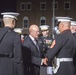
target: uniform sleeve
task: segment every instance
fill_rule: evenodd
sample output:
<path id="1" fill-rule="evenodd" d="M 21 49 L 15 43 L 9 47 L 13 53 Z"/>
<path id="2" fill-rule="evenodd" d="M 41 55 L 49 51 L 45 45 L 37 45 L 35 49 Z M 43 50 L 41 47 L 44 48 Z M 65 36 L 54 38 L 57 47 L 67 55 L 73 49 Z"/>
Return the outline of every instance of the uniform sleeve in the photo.
<path id="1" fill-rule="evenodd" d="M 63 44 L 63 41 L 61 37 L 59 36 L 55 38 L 55 45 L 47 51 L 46 56 L 47 57 L 51 60 L 52 60 L 59 51 L 61 48 Z"/>
<path id="2" fill-rule="evenodd" d="M 24 75 L 23 70 L 23 65 L 22 54 L 21 43 L 20 36 L 18 35 L 15 36 L 14 45 L 14 57 L 15 67 L 17 75 Z"/>

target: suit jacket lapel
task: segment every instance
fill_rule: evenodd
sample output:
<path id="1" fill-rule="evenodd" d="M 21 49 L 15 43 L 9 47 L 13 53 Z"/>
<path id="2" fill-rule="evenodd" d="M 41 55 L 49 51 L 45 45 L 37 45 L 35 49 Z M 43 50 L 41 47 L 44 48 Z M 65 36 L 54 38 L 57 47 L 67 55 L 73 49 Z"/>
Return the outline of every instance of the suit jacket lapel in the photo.
<path id="1" fill-rule="evenodd" d="M 40 49 L 39 51 L 37 47 L 30 37 L 29 36 L 29 38 L 30 40 L 35 47 L 36 49 L 39 53 L 40 55 Z"/>

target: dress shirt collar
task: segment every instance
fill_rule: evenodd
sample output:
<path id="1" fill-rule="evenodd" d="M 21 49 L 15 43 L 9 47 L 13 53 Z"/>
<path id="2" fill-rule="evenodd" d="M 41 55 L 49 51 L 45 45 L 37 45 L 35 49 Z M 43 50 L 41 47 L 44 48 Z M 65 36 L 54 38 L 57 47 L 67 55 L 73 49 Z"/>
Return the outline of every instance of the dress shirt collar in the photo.
<path id="1" fill-rule="evenodd" d="M 33 42 L 35 40 L 30 34 L 29 36 L 32 40 Z"/>

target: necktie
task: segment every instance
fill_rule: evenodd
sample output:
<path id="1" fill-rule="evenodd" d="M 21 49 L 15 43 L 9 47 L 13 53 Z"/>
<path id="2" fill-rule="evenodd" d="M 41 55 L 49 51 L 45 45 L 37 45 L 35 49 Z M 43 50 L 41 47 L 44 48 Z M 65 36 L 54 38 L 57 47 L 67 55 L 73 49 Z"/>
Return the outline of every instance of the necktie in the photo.
<path id="1" fill-rule="evenodd" d="M 39 52 L 39 46 L 37 40 L 35 40 L 35 44 Z"/>
<path id="2" fill-rule="evenodd" d="M 38 40 L 35 40 L 36 44 L 35 44 L 39 53 L 39 57 L 40 55 L 40 51 L 38 43 Z"/>

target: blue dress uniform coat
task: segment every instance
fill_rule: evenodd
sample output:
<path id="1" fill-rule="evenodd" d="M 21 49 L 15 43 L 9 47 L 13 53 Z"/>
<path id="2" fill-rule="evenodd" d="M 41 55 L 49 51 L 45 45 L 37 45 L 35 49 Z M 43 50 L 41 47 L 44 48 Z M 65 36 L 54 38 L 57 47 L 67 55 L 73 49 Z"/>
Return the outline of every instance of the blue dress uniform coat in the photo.
<path id="1" fill-rule="evenodd" d="M 75 52 L 74 60 L 75 72 L 76 75 L 76 54 Z M 75 36 L 76 39 L 76 32 L 72 34 Z"/>
<path id="2" fill-rule="evenodd" d="M 51 60 L 51 62 L 54 57 L 59 58 L 73 58 L 76 51 L 76 42 L 75 38 L 72 34 L 70 30 L 66 30 L 61 34 L 58 35 L 58 37 L 57 35 L 55 39 L 56 43 L 52 49 L 49 49 L 46 55 L 46 56 Z M 74 66 L 73 61 L 67 61 L 69 62 L 64 61 L 66 62 L 60 62 L 60 66 L 56 74 L 54 75 L 75 75 Z M 50 65 L 50 64 L 51 63 L 47 64 Z"/>
<path id="3" fill-rule="evenodd" d="M 4 27 L 0 32 L 0 34 L 1 34 L 2 34 L 6 31 L 8 31 L 3 37 L 1 41 L 0 42 L 0 75 L 23 75 L 23 64 L 21 50 L 20 36 L 12 30 L 12 29 L 8 27 Z M 2 36 L 0 35 L 0 37 Z"/>
<path id="4" fill-rule="evenodd" d="M 40 49 L 42 53 L 42 57 L 44 58 L 47 51 L 51 45 L 53 40 L 54 39 L 50 37 L 46 37 L 40 36 L 38 40 Z"/>
<path id="5" fill-rule="evenodd" d="M 23 45 L 25 48 L 24 47 L 25 51 L 23 51 L 23 53 L 24 59 L 22 60 L 26 61 L 27 59 L 27 65 L 25 62 L 24 65 L 25 65 L 28 66 L 24 68 L 27 68 L 29 73 L 27 74 L 30 75 L 39 75 L 40 67 L 42 58 L 41 60 L 41 54 L 40 50 L 38 50 L 36 46 L 29 36 L 27 36 L 24 40 Z M 27 56 L 25 56 L 25 52 L 27 55 Z M 31 56 L 28 56 L 29 54 Z M 26 58 L 27 57 L 29 58 Z M 31 60 L 31 61 L 30 62 L 30 60 Z M 28 68 L 29 68 L 29 69 L 28 70 Z M 26 73 L 26 72 L 25 71 L 25 73 Z"/>

